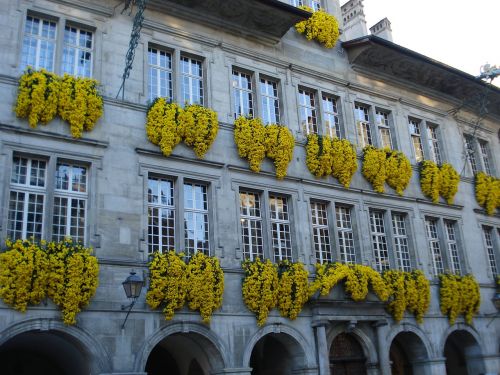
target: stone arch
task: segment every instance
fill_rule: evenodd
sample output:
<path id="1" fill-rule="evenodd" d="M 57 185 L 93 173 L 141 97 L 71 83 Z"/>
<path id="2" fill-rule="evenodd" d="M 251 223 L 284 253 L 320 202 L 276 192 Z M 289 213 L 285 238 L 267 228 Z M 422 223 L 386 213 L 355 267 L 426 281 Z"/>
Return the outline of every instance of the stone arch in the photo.
<path id="1" fill-rule="evenodd" d="M 378 363 L 378 356 L 377 352 L 376 347 L 372 341 L 366 333 L 361 329 L 357 327 L 347 330 L 345 325 L 337 325 L 327 333 L 328 352 L 330 352 L 333 341 L 338 334 L 343 333 L 347 333 L 351 334 L 356 337 L 356 338 L 363 349 L 365 355 L 368 363 Z"/>
<path id="2" fill-rule="evenodd" d="M 400 333 L 411 333 L 415 335 L 419 338 L 425 349 L 427 358 L 432 358 L 438 356 L 433 345 L 423 330 L 419 327 L 412 324 L 405 323 L 393 326 L 387 336 L 386 341 L 389 346 Z"/>
<path id="3" fill-rule="evenodd" d="M 291 349 L 293 355 L 298 359 L 302 359 L 305 368 L 315 368 L 317 365 L 314 350 L 309 350 L 313 345 L 307 338 L 298 331 L 293 328 L 283 324 L 275 323 L 266 326 L 257 331 L 250 339 L 247 344 L 244 351 L 242 367 L 249 367 L 253 349 L 258 342 L 267 335 L 272 334 L 276 335 L 281 334 L 280 338 L 285 346 Z"/>
<path id="4" fill-rule="evenodd" d="M 225 368 L 229 365 L 228 351 L 222 341 L 215 333 L 205 326 L 199 323 L 191 322 L 174 322 L 162 328 L 146 338 L 135 359 L 134 368 L 135 372 L 144 372 L 150 354 L 156 346 L 169 336 L 177 334 L 193 334 L 199 336 L 205 345 L 204 346 L 210 365 L 213 370 L 220 370 Z"/>
<path id="5" fill-rule="evenodd" d="M 483 356 L 485 346 L 480 336 L 477 331 L 471 327 L 463 323 L 458 323 L 448 328 L 443 336 L 440 348 L 442 354 L 446 359 L 446 370 L 448 374 L 453 374 L 457 375 L 466 374 L 474 374 L 485 373 L 485 364 Z"/>
<path id="6" fill-rule="evenodd" d="M 72 344 L 87 357 L 90 363 L 91 374 L 111 373 L 112 369 L 112 365 L 110 357 L 102 344 L 91 335 L 81 328 L 73 326 L 67 326 L 58 320 L 47 318 L 36 318 L 22 321 L 14 324 L 1 332 L 0 333 L 0 347 L 17 336 L 27 333 L 40 332 L 53 333 L 60 336 Z"/>

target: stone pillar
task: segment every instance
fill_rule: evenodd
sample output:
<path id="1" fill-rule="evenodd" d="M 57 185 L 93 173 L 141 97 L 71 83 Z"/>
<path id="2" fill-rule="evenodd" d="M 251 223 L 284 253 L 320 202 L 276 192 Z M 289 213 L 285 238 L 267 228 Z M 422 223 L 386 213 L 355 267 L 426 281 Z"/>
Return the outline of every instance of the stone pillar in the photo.
<path id="1" fill-rule="evenodd" d="M 377 363 L 367 363 L 366 367 L 367 373 L 367 375 L 380 375 L 379 367 Z"/>
<path id="2" fill-rule="evenodd" d="M 387 343 L 386 340 L 389 328 L 387 320 L 381 320 L 374 323 L 374 326 L 376 330 L 377 343 L 377 347 L 380 375 L 391 375 L 391 369 L 389 357 L 390 343 Z"/>
<path id="3" fill-rule="evenodd" d="M 217 370 L 210 372 L 210 375 L 251 375 L 252 368 L 246 367 L 244 368 L 226 368 L 219 370 Z"/>
<path id="4" fill-rule="evenodd" d="M 313 327 L 315 331 L 316 344 L 316 348 L 318 367 L 318 375 L 330 375 L 329 356 L 328 346 L 326 334 L 326 326 L 328 325 L 328 321 L 313 322 Z"/>

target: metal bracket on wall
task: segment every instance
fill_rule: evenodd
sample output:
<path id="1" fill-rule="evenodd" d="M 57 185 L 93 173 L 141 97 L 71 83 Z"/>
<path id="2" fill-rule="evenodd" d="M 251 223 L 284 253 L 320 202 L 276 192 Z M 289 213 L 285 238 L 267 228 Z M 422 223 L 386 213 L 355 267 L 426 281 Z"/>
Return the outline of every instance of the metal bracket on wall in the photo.
<path id="1" fill-rule="evenodd" d="M 118 98 L 121 91 L 122 96 L 122 100 L 124 100 L 125 90 L 125 81 L 129 78 L 132 68 L 136 49 L 138 45 L 140 38 L 140 33 L 143 25 L 144 19 L 144 13 L 146 6 L 147 0 L 126 0 L 124 8 L 121 14 L 130 8 L 129 15 L 133 14 L 132 13 L 132 8 L 135 3 L 137 10 L 134 18 L 130 41 L 129 42 L 129 47 L 125 59 L 125 65 L 124 72 L 122 76 L 122 82 L 119 90 L 117 94 L 116 98 Z"/>

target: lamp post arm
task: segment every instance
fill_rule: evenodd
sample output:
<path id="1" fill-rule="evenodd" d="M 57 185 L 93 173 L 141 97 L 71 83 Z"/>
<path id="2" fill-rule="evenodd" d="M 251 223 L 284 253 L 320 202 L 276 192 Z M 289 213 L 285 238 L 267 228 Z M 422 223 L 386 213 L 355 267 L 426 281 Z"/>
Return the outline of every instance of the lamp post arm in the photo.
<path id="1" fill-rule="evenodd" d="M 121 309 L 124 310 L 128 308 L 128 310 L 124 321 L 121 328 L 123 330 L 124 328 L 129 315 L 136 301 L 135 298 L 128 306 L 124 305 L 122 305 Z"/>

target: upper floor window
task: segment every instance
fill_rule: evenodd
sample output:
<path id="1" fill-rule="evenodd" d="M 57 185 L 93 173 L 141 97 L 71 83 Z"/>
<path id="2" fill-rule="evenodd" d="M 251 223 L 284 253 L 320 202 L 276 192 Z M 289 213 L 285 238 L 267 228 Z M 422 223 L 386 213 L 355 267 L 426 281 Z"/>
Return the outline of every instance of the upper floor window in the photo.
<path id="1" fill-rule="evenodd" d="M 49 71 L 54 71 L 55 67 L 54 63 L 55 59 L 56 45 L 57 25 L 55 21 L 29 15 L 27 14 L 25 26 L 21 62 L 21 70 L 24 70 L 28 65 L 36 69 L 45 69 Z"/>
<path id="2" fill-rule="evenodd" d="M 250 117 L 254 117 L 254 106 L 253 99 L 252 80 L 251 75 L 235 69 L 233 69 L 232 74 L 232 82 L 234 102 L 234 117 L 236 118 L 240 116 Z"/>
<path id="3" fill-rule="evenodd" d="M 273 253 L 275 262 L 286 260 L 292 261 L 292 254 L 289 211 L 288 200 L 286 197 L 273 194 L 270 194 L 269 198 L 272 245 Z"/>
<path id="4" fill-rule="evenodd" d="M 381 146 L 381 147 L 388 148 L 392 149 L 392 144 L 390 127 L 389 122 L 389 113 L 380 109 L 376 109 L 375 114 L 375 120 L 378 130 Z"/>
<path id="5" fill-rule="evenodd" d="M 316 258 L 319 263 L 330 262 L 332 261 L 332 257 L 330 240 L 330 236 L 328 224 L 327 205 L 326 203 L 316 202 L 312 201 L 310 204 L 312 223 L 313 238 Z"/>
<path id="6" fill-rule="evenodd" d="M 66 24 L 64 34 L 64 42 L 62 64 L 62 72 L 65 73 L 81 77 L 91 77 L 92 73 L 92 60 L 93 38 L 93 33 L 90 31 Z"/>
<path id="7" fill-rule="evenodd" d="M 262 105 L 262 119 L 265 124 L 273 123 L 278 124 L 280 123 L 280 102 L 278 92 L 278 82 L 264 78 L 260 78 L 260 90 Z"/>
<path id="8" fill-rule="evenodd" d="M 299 107 L 299 119 L 302 130 L 304 134 L 318 134 L 317 121 L 317 114 L 315 98 L 315 93 L 304 89 L 298 89 Z"/>
<path id="9" fill-rule="evenodd" d="M 488 263 L 491 271 L 494 276 L 498 275 L 497 256 L 497 251 L 495 251 L 496 246 L 495 245 L 495 235 L 494 228 L 487 226 L 483 226 L 483 235 L 488 257 Z M 498 230 L 497 235 L 497 241 L 500 241 L 500 230 Z"/>
<path id="10" fill-rule="evenodd" d="M 359 104 L 355 104 L 355 117 L 357 125 L 357 129 L 359 140 L 361 147 L 365 147 L 365 146 L 374 144 L 372 139 L 371 126 L 369 120 L 369 107 Z"/>
<path id="11" fill-rule="evenodd" d="M 325 133 L 332 137 L 342 138 L 341 137 L 338 106 L 337 99 L 334 97 L 323 93 L 322 97 L 323 117 L 323 121 L 325 129 Z"/>
<path id="12" fill-rule="evenodd" d="M 494 174 L 493 168 L 488 142 L 482 139 L 477 138 L 472 135 L 464 134 L 465 149 L 467 158 L 473 174 L 475 174 L 482 171 L 490 175 Z"/>
<path id="13" fill-rule="evenodd" d="M 263 230 L 260 195 L 258 193 L 246 191 L 240 191 L 239 195 L 240 207 L 240 217 L 243 258 L 253 260 L 256 258 L 263 258 Z"/>
<path id="14" fill-rule="evenodd" d="M 306 6 L 310 7 L 314 11 L 321 9 L 321 0 L 290 0 L 290 4 L 297 7 L 300 6 Z"/>
<path id="15" fill-rule="evenodd" d="M 432 273 L 437 276 L 442 273 L 447 269 L 454 273 L 461 274 L 462 270 L 462 263 L 459 242 L 459 237 L 457 231 L 457 222 L 453 220 L 444 219 L 432 217 L 426 217 L 425 222 L 427 237 L 431 254 L 432 266 Z M 446 250 L 442 252 L 443 247 Z M 444 246 L 443 246 L 442 241 L 444 241 Z"/>
<path id="16" fill-rule="evenodd" d="M 436 163 L 439 164 L 443 163 L 439 137 L 439 129 L 438 125 L 418 119 L 409 117 L 408 121 L 410 134 L 415 155 L 416 162 L 420 162 L 426 159 L 431 160 Z"/>
<path id="17" fill-rule="evenodd" d="M 388 248 L 387 239 L 384 220 L 384 212 L 376 210 L 370 210 L 370 223 L 372 246 L 374 254 L 375 268 L 380 272 L 389 269 L 390 267 Z"/>
<path id="18" fill-rule="evenodd" d="M 178 243 L 183 243 L 183 249 L 187 256 L 191 256 L 198 252 L 202 252 L 210 256 L 209 225 L 208 189 L 208 184 L 185 181 L 181 183 L 183 200 L 176 202 L 174 179 L 150 175 L 148 179 L 148 191 L 147 195 L 148 205 L 148 249 L 150 253 L 157 251 L 163 252 L 176 249 Z M 183 232 L 177 231 L 176 218 L 179 212 L 181 212 Z M 177 196 L 181 195 L 180 191 Z"/>
<path id="19" fill-rule="evenodd" d="M 36 16 L 28 13 L 25 24 L 20 69 L 23 70 L 29 66 L 35 69 L 45 69 L 54 73 L 58 68 L 56 66 L 56 50 L 61 48 L 61 61 L 60 72 L 82 77 L 92 77 L 93 63 L 94 33 L 90 30 L 76 26 L 68 22 L 64 28 L 64 33 L 62 45 L 58 45 L 57 40 L 57 22 L 48 17 Z"/>
<path id="20" fill-rule="evenodd" d="M 422 142 L 421 137 L 421 121 L 419 120 L 409 118 L 409 129 L 410 133 L 415 154 L 415 158 L 418 163 L 424 160 L 424 154 Z"/>
<path id="21" fill-rule="evenodd" d="M 352 208 L 347 206 L 337 205 L 335 206 L 336 226 L 339 245 L 340 258 L 342 262 L 352 264 L 356 263 L 356 253 L 354 243 L 353 225 L 352 218 Z"/>
<path id="22" fill-rule="evenodd" d="M 148 47 L 149 81 L 149 100 L 152 101 L 157 97 L 163 97 L 171 101 L 173 100 L 172 66 L 172 54 L 165 50 L 158 48 Z"/>
<path id="23" fill-rule="evenodd" d="M 180 67 L 181 65 L 181 95 L 182 103 L 204 105 L 204 96 L 203 73 L 203 65 L 201 60 L 185 56 L 181 56 Z"/>
<path id="24" fill-rule="evenodd" d="M 56 241 L 60 241 L 69 236 L 76 242 L 84 244 L 86 240 L 86 227 L 88 192 L 88 167 L 83 165 L 59 160 L 55 163 L 55 168 L 50 169 L 47 159 L 14 155 L 12 165 L 8 210 L 7 237 L 14 240 L 32 238 L 38 240 L 50 238 Z M 49 178 L 53 183 L 48 183 Z"/>

